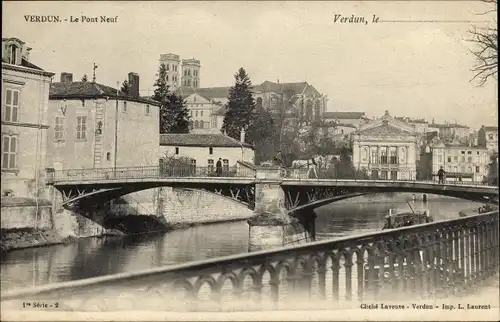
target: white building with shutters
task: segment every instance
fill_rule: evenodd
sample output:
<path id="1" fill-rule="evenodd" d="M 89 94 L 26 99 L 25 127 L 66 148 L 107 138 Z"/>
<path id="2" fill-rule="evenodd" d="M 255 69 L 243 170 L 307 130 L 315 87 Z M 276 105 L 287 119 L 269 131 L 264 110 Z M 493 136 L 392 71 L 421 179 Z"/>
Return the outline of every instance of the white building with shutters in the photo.
<path id="1" fill-rule="evenodd" d="M 409 180 L 416 179 L 417 151 L 418 135 L 413 127 L 398 121 L 391 117 L 387 111 L 385 115 L 381 118 L 364 125 L 357 131 L 352 133 L 353 157 L 353 165 L 359 170 L 365 171 L 372 179 L 388 179 Z"/>
<path id="2" fill-rule="evenodd" d="M 49 86 L 51 78 L 54 74 L 43 70 L 29 61 L 29 53 L 31 49 L 22 41 L 16 38 L 2 38 L 2 98 L 1 127 L 2 132 L 1 183 L 2 197 L 17 197 L 34 199 L 39 198 L 44 186 L 47 129 L 49 128 L 49 121 L 47 117 Z"/>
<path id="3" fill-rule="evenodd" d="M 48 147 L 47 167 L 57 170 L 70 169 L 103 168 L 157 165 L 158 161 L 157 157 L 159 144 L 159 108 L 156 102 L 139 96 L 139 76 L 134 73 L 129 73 L 130 95 L 118 94 L 115 88 L 92 82 L 73 81 L 73 75 L 69 73 L 62 73 L 60 82 L 53 82 L 50 87 L 48 119 L 50 126 L 47 139 Z"/>

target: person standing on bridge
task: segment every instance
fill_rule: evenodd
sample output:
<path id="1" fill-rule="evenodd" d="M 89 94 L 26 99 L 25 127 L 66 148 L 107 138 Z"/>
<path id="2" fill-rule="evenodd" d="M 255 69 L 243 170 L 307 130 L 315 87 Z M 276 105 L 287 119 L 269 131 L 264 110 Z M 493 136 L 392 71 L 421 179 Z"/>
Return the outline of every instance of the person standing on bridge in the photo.
<path id="1" fill-rule="evenodd" d="M 443 168 L 443 166 L 441 166 L 437 174 L 438 174 L 439 182 L 438 180 L 439 184 L 444 184 L 444 178 L 446 173 Z"/>
<path id="2" fill-rule="evenodd" d="M 216 175 L 220 177 L 222 176 L 222 160 L 220 157 L 216 164 Z"/>

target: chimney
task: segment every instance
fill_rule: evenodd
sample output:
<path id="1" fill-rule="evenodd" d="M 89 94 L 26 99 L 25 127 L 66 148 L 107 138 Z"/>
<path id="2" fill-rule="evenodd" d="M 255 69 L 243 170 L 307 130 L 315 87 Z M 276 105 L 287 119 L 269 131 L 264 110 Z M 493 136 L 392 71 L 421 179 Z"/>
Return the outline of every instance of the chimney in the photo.
<path id="1" fill-rule="evenodd" d="M 139 98 L 139 75 L 136 73 L 130 72 L 128 75 L 128 81 L 130 88 L 130 96 L 135 98 Z"/>
<path id="2" fill-rule="evenodd" d="M 65 72 L 61 73 L 60 81 L 65 84 L 71 84 L 73 80 L 73 74 L 71 73 L 70 73 Z"/>
<path id="3" fill-rule="evenodd" d="M 240 132 L 240 141 L 241 143 L 245 143 L 245 130 L 242 128 Z"/>
<path id="4" fill-rule="evenodd" d="M 24 51 L 22 56 L 23 58 L 24 59 L 29 62 L 29 58 L 30 52 L 32 49 L 31 47 L 26 47 Z"/>

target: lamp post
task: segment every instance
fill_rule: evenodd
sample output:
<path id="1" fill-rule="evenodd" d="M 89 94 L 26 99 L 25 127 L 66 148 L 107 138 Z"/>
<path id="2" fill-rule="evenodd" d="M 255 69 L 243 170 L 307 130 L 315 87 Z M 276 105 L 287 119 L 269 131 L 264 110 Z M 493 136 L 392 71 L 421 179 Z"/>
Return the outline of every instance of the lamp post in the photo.
<path id="1" fill-rule="evenodd" d="M 118 111 L 118 107 L 119 99 L 118 101 L 119 93 L 119 82 L 117 82 L 116 100 L 115 111 L 115 120 L 114 147 L 114 174 L 116 178 L 117 158 L 117 146 L 118 134 L 117 136 L 118 130 L 118 115 L 119 115 Z"/>

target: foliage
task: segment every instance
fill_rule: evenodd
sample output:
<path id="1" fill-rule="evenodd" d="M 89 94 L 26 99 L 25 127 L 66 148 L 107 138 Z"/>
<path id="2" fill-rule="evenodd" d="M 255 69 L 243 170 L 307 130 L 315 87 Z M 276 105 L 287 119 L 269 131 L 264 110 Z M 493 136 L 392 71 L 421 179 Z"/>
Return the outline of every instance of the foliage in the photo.
<path id="1" fill-rule="evenodd" d="M 247 130 L 254 121 L 254 116 L 255 102 L 251 90 L 251 82 L 249 77 L 244 69 L 240 68 L 234 76 L 235 80 L 235 85 L 229 89 L 228 101 L 226 105 L 226 112 L 223 123 L 222 130 L 229 136 L 239 141 L 241 129 Z"/>
<path id="2" fill-rule="evenodd" d="M 83 82 L 87 82 L 88 80 L 88 78 L 86 74 L 85 73 L 81 80 Z"/>
<path id="3" fill-rule="evenodd" d="M 155 88 L 152 99 L 160 103 L 160 133 L 189 133 L 190 123 L 190 116 L 187 109 L 185 100 L 181 97 L 172 92 L 169 91 L 169 87 L 166 82 L 166 68 L 164 64 L 161 64 L 158 73 L 158 77 L 154 84 Z"/>
<path id="4" fill-rule="evenodd" d="M 130 85 L 128 81 L 126 79 L 122 84 L 120 90 L 121 93 L 125 95 L 130 95 Z"/>
<path id="5" fill-rule="evenodd" d="M 273 118 L 269 112 L 262 109 L 254 114 L 253 121 L 250 125 L 247 131 L 247 141 L 254 143 L 256 150 L 256 162 L 258 163 L 272 159 L 276 155 L 275 146 L 276 129 Z"/>
<path id="6" fill-rule="evenodd" d="M 496 157 L 492 157 L 491 161 L 492 161 L 489 165 L 488 170 L 488 174 L 485 180 L 485 183 L 492 185 L 498 185 L 498 164 L 497 159 Z"/>
<path id="7" fill-rule="evenodd" d="M 498 37 L 496 20 L 495 19 L 493 27 L 488 26 L 483 28 L 473 27 L 469 32 L 471 36 L 470 41 L 476 45 L 476 49 L 472 50 L 471 51 L 476 60 L 476 64 L 472 69 L 474 76 L 471 80 L 477 80 L 480 86 L 484 85 L 490 78 L 496 79 L 498 70 L 498 50 L 497 39 Z M 483 2 L 494 5 L 495 8 L 481 14 L 484 15 L 498 11 L 497 10 L 497 0 L 480 0 Z"/>

